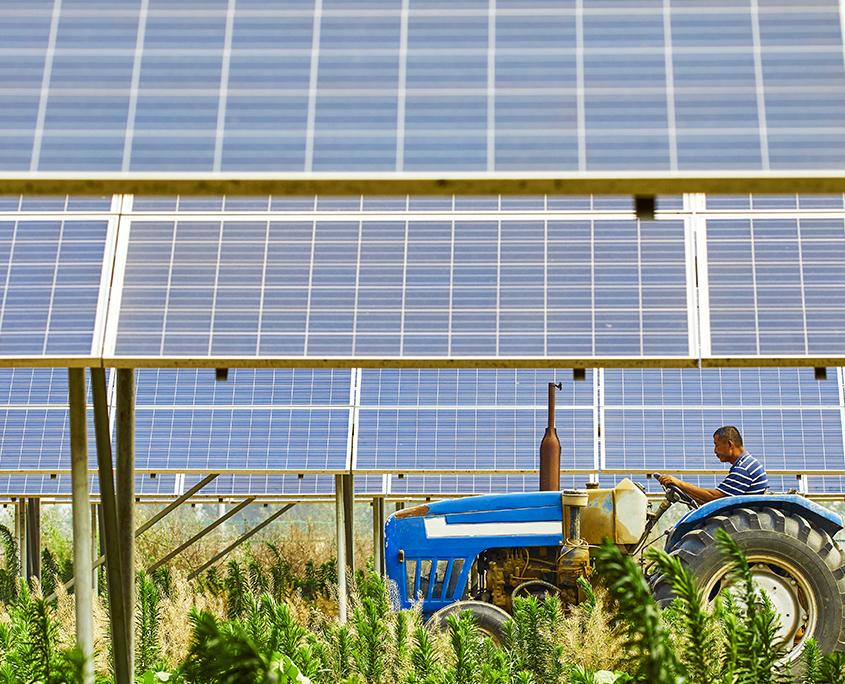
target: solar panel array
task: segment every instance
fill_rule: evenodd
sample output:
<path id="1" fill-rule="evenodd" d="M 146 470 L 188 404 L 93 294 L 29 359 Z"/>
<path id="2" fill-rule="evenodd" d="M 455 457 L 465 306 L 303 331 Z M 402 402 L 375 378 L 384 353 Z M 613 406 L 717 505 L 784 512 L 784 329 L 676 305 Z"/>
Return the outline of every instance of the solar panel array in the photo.
<path id="1" fill-rule="evenodd" d="M 160 359 L 176 357 L 205 358 L 357 359 L 566 358 L 619 358 L 683 359 L 694 355 L 688 304 L 692 299 L 683 220 L 640 223 L 632 219 L 524 220 L 302 220 L 287 218 L 276 220 L 134 220 L 118 246 L 120 316 L 105 356 Z"/>
<path id="2" fill-rule="evenodd" d="M 33 0 L 0 8 L 0 44 L 5 52 L 0 77 L 0 170 L 15 173 L 107 173 L 199 171 L 222 175 L 240 172 L 389 172 L 539 172 L 840 169 L 845 161 L 845 78 L 839 3 L 833 0 L 804 3 L 770 0 L 734 3 L 582 0 L 562 2 L 375 0 L 364 5 L 340 0 L 167 3 L 156 0 L 85 1 Z"/>
<path id="3" fill-rule="evenodd" d="M 773 490 L 798 489 L 813 494 L 840 494 L 845 470 L 845 377 L 840 369 L 819 383 L 809 369 L 607 369 L 588 372 L 586 382 L 574 382 L 570 370 L 298 370 L 232 370 L 227 383 L 214 382 L 211 370 L 137 370 L 136 442 L 137 495 L 149 501 L 177 497 L 209 473 L 222 473 L 197 496 L 206 500 L 250 496 L 266 501 L 330 497 L 334 490 L 333 472 L 354 472 L 357 496 L 420 497 L 510 491 L 531 491 L 537 488 L 538 446 L 546 425 L 548 381 L 563 383 L 556 396 L 556 427 L 562 446 L 562 487 L 582 486 L 590 478 L 610 487 L 627 475 L 654 493 L 660 490 L 645 474 L 655 471 L 677 473 L 708 488 L 720 481 L 723 467 L 712 453 L 712 430 L 723 424 L 737 425 L 748 449 L 766 465 Z M 69 496 L 70 484 L 65 371 L 6 369 L 0 375 L 2 428 L 0 450 L 0 496 Z M 97 497 L 97 477 L 92 475 L 92 492 Z"/>

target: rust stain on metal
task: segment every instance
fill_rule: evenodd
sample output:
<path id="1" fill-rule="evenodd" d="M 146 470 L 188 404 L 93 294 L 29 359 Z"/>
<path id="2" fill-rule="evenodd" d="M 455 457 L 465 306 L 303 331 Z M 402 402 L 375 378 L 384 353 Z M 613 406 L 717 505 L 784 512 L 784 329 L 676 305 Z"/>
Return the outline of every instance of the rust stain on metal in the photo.
<path id="1" fill-rule="evenodd" d="M 421 505 L 397 511 L 394 515 L 395 518 L 417 517 L 424 516 L 429 512 L 429 507 L 424 505 Z"/>

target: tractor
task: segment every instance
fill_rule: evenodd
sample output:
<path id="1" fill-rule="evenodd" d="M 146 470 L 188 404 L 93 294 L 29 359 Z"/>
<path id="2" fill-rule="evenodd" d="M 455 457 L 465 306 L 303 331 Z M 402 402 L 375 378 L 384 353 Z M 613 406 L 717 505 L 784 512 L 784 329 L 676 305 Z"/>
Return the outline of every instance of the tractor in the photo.
<path id="1" fill-rule="evenodd" d="M 690 509 L 667 534 L 665 549 L 693 571 L 705 596 L 711 600 L 729 584 L 726 563 L 713 540 L 717 529 L 725 529 L 745 552 L 756 584 L 765 591 L 780 615 L 779 639 L 785 650 L 785 659 L 794 664 L 810 637 L 816 640 L 822 651 L 845 650 L 845 555 L 832 538 L 843 526 L 842 517 L 795 493 L 724 497 L 700 506 L 673 485 L 666 490 L 664 499 L 654 510 L 642 486 L 626 478 L 609 490 L 590 483 L 582 490 L 558 490 L 560 468 L 541 443 L 540 475 L 541 491 L 515 494 L 494 494 L 439 501 L 400 510 L 389 517 L 385 526 L 385 561 L 387 576 L 396 584 L 400 609 L 419 604 L 430 624 L 442 625 L 448 615 L 472 609 L 480 629 L 500 641 L 502 625 L 510 616 L 515 596 L 557 594 L 564 606 L 579 603 L 578 577 L 591 574 L 591 551 L 607 537 L 627 554 L 638 555 L 661 516 L 676 502 Z M 670 583 L 659 575 L 651 577 L 652 594 L 662 606 L 673 600 Z M 552 434 L 555 442 L 553 390 L 550 386 L 549 423 L 543 442 Z"/>

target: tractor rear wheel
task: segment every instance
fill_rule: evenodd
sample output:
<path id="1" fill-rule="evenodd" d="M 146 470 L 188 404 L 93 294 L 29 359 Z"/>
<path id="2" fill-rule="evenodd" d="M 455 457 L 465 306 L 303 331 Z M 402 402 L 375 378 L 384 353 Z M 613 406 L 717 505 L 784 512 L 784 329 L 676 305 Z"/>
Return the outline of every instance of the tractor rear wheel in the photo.
<path id="1" fill-rule="evenodd" d="M 707 600 L 711 601 L 724 589 L 729 587 L 728 567 L 714 540 L 716 530 L 721 528 L 728 532 L 745 554 L 757 585 L 765 590 L 781 617 L 781 628 L 777 634 L 785 649 L 784 662 L 794 666 L 808 639 L 814 638 L 823 653 L 845 649 L 845 631 L 843 627 L 843 609 L 845 602 L 845 556 L 827 533 L 813 526 L 802 516 L 768 508 L 739 508 L 726 515 L 713 516 L 683 536 L 671 552 L 692 570 Z M 659 604 L 666 607 L 674 597 L 671 586 L 666 577 L 657 575 L 652 582 L 652 591 Z"/>

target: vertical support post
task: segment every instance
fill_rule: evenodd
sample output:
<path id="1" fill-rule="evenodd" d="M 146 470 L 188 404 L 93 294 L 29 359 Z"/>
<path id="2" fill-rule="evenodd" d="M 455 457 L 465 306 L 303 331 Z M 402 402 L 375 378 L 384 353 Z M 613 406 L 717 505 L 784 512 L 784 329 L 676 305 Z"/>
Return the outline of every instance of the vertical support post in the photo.
<path id="1" fill-rule="evenodd" d="M 384 534 L 385 512 L 385 501 L 384 497 L 374 497 L 373 502 L 373 533 L 374 555 L 374 569 L 380 576 L 384 576 Z"/>
<path id="2" fill-rule="evenodd" d="M 134 369 L 116 369 L 116 388 L 116 488 L 117 522 L 122 574 L 124 611 L 128 626 L 126 631 L 127 643 L 128 671 L 134 674 L 134 593 L 135 571 L 135 448 L 134 439 L 135 375 Z"/>
<path id="3" fill-rule="evenodd" d="M 19 569 L 20 577 L 26 581 L 28 579 L 26 575 L 27 568 L 26 555 L 26 531 L 25 500 L 22 498 L 15 503 L 15 515 L 16 537 L 19 553 L 20 568 Z"/>
<path id="4" fill-rule="evenodd" d="M 74 572 L 78 578 L 74 588 L 77 644 L 86 658 L 83 674 L 84 684 L 94 684 L 93 592 L 92 523 L 89 495 L 89 479 L 87 433 L 87 403 L 84 368 L 68 368 L 72 500 Z"/>
<path id="5" fill-rule="evenodd" d="M 114 662 L 115 684 L 132 684 L 135 675 L 129 669 L 130 660 L 127 646 L 130 642 L 127 633 L 133 626 L 132 616 L 126 614 L 123 592 L 124 587 L 119 535 L 109 423 L 107 389 L 104 368 L 91 368 L 91 380 L 94 410 L 94 419 L 101 500 L 101 507 L 106 553 L 106 565 L 109 596 L 110 620 Z"/>
<path id="6" fill-rule="evenodd" d="M 27 578 L 36 577 L 40 584 L 41 578 L 41 536 L 40 521 L 41 517 L 40 500 L 36 498 L 29 498 L 26 505 L 27 559 Z"/>
<path id="7" fill-rule="evenodd" d="M 100 557 L 99 542 L 98 504 L 91 504 L 91 551 L 92 565 Z M 93 569 L 92 576 L 92 585 L 93 595 L 99 594 L 99 573 L 97 569 Z"/>
<path id="8" fill-rule="evenodd" d="M 344 529 L 346 553 L 346 565 L 353 574 L 355 570 L 354 550 L 354 476 L 350 473 L 344 475 L 343 499 L 344 511 L 344 521 L 345 525 Z"/>
<path id="9" fill-rule="evenodd" d="M 345 623 L 347 619 L 347 597 L 346 574 L 346 548 L 344 492 L 345 476 L 341 474 L 335 474 L 336 514 L 337 563 L 338 575 L 338 616 L 341 623 Z"/>

